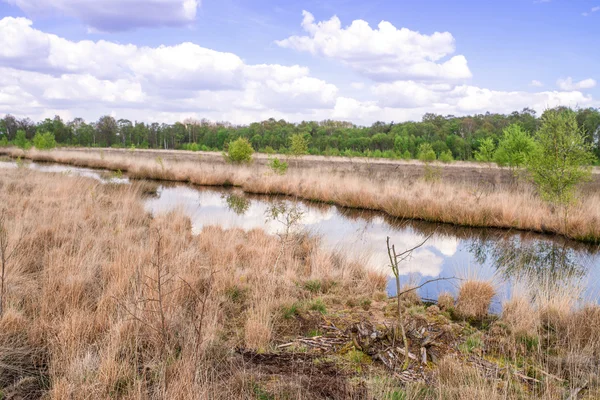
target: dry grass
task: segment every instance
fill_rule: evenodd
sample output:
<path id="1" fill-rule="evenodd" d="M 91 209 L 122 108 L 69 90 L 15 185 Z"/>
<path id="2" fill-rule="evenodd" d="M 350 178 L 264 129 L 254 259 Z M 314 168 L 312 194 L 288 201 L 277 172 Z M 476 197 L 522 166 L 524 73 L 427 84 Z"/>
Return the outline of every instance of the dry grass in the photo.
<path id="1" fill-rule="evenodd" d="M 224 399 L 253 397 L 252 387 L 232 350 L 239 347 L 266 349 L 273 347 L 273 333 L 277 326 L 282 305 L 311 299 L 313 295 L 298 284 L 308 279 L 335 282 L 328 291 L 331 296 L 370 296 L 381 287 L 384 278 L 324 252 L 315 240 L 298 235 L 279 258 L 276 274 L 273 269 L 281 247 L 278 238 L 261 231 L 226 230 L 216 227 L 206 228 L 196 236 L 192 235 L 190 221 L 179 213 L 152 217 L 145 213 L 140 196 L 146 185 L 104 185 L 89 179 L 39 173 L 18 169 L 0 171 L 0 207 L 6 210 L 10 242 L 22 244 L 7 271 L 6 309 L 0 320 L 0 385 L 3 395 L 12 398 L 35 398 L 44 392 L 47 399 L 113 398 L 136 399 Z"/>
<path id="2" fill-rule="evenodd" d="M 579 204 L 570 211 L 566 224 L 560 212 L 556 212 L 542 201 L 528 185 L 484 188 L 465 183 L 411 181 L 407 183 L 401 176 L 389 175 L 370 180 L 347 173 L 311 169 L 292 170 L 285 176 L 269 174 L 268 169 L 260 165 L 237 167 L 228 165 L 186 161 L 154 159 L 153 154 L 144 159 L 144 152 L 129 157 L 111 153 L 106 155 L 101 151 L 58 151 L 42 152 L 33 150 L 26 152 L 14 149 L 2 149 L 3 153 L 39 161 L 48 161 L 95 168 L 126 171 L 130 177 L 185 182 L 200 185 L 235 185 L 250 193 L 292 195 L 300 198 L 337 204 L 342 206 L 382 211 L 392 216 L 455 224 L 464 226 L 510 228 L 540 232 L 556 233 L 579 240 L 600 241 L 600 193 L 592 191 L 584 195 Z"/>
<path id="3" fill-rule="evenodd" d="M 487 316 L 492 299 L 496 292 L 493 283 L 489 281 L 479 280 L 474 280 L 470 279 L 461 283 L 456 304 L 456 311 L 464 318 L 476 320 L 480 320 Z"/>
<path id="4" fill-rule="evenodd" d="M 437 303 L 441 310 L 447 311 L 453 309 L 455 305 L 455 300 L 453 296 L 448 292 L 443 292 L 438 295 Z"/>

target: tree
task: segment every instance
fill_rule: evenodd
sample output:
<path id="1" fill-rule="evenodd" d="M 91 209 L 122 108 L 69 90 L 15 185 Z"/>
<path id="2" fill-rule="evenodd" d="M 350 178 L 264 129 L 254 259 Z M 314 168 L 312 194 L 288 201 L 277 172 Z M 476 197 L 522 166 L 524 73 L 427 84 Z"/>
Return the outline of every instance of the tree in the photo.
<path id="1" fill-rule="evenodd" d="M 440 153 L 439 160 L 445 163 L 449 163 L 453 161 L 454 159 L 450 150 L 447 150 Z"/>
<path id="2" fill-rule="evenodd" d="M 109 147 L 116 142 L 116 136 L 118 129 L 117 123 L 113 117 L 107 115 L 101 117 L 96 124 L 96 130 L 98 134 L 98 142 L 93 144 L 108 147 Z"/>
<path id="3" fill-rule="evenodd" d="M 249 141 L 245 138 L 239 138 L 234 141 L 229 143 L 228 152 L 226 158 L 229 162 L 236 163 L 248 163 L 252 161 L 252 156 L 254 151 Z"/>
<path id="4" fill-rule="evenodd" d="M 422 143 L 419 147 L 418 154 L 418 158 L 420 161 L 428 163 L 436 160 L 436 154 L 432 147 L 432 145 L 428 143 Z"/>
<path id="5" fill-rule="evenodd" d="M 492 138 L 486 138 L 480 141 L 479 149 L 474 153 L 475 160 L 482 162 L 491 162 L 494 156 L 495 146 L 494 142 Z"/>
<path id="6" fill-rule="evenodd" d="M 37 132 L 33 139 L 33 144 L 36 149 L 41 150 L 51 149 L 56 147 L 56 141 L 53 133 L 47 132 L 43 132 L 45 133 Z"/>
<path id="7" fill-rule="evenodd" d="M 530 157 L 527 166 L 542 197 L 553 204 L 563 206 L 567 206 L 575 200 L 575 190 L 577 185 L 590 178 L 591 174 L 590 164 L 594 162 L 595 158 L 592 152 L 592 146 L 586 140 L 585 135 L 578 125 L 575 112 L 569 109 L 563 110 L 548 110 L 542 117 L 542 124 L 535 137 L 538 147 L 535 157 Z"/>
<path id="8" fill-rule="evenodd" d="M 290 136 L 289 143 L 290 141 L 290 154 L 297 156 L 306 154 L 308 151 L 308 145 L 309 143 L 305 136 L 300 134 L 295 134 Z"/>
<path id="9" fill-rule="evenodd" d="M 31 143 L 27 140 L 25 131 L 23 130 L 18 130 L 15 137 L 14 141 L 14 145 L 22 149 L 28 149 L 31 147 Z"/>
<path id="10" fill-rule="evenodd" d="M 494 154 L 494 161 L 501 166 L 507 166 L 512 170 L 523 167 L 530 156 L 535 150 L 536 146 L 535 142 L 531 136 L 518 124 L 512 124 L 503 130 L 503 136 L 495 153 Z"/>

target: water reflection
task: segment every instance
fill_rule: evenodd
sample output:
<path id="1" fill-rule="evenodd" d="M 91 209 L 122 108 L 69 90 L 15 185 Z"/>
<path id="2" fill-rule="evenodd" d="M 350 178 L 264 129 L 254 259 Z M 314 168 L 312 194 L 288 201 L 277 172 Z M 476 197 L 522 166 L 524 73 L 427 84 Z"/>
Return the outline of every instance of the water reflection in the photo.
<path id="1" fill-rule="evenodd" d="M 297 209 L 297 225 L 311 234 L 320 236 L 325 247 L 359 259 L 371 268 L 390 272 L 385 243 L 388 236 L 398 250 L 412 248 L 433 232 L 431 239 L 413 253 L 412 257 L 400 266 L 400 272 L 404 280 L 411 279 L 416 283 L 432 278 L 464 275 L 465 271 L 472 271 L 479 276 L 488 277 L 496 276 L 501 282 L 512 282 L 524 275 L 532 276 L 559 284 L 575 278 L 585 285 L 585 294 L 590 299 L 597 299 L 600 285 L 600 246 L 588 245 L 552 236 L 493 229 L 475 229 L 400 219 L 376 212 L 343 208 L 332 205 L 294 200 L 288 197 L 248 195 L 237 189 L 200 188 L 184 185 L 161 185 L 156 196 L 145 200 L 145 208 L 152 213 L 167 212 L 178 208 L 191 219 L 194 233 L 209 225 L 219 225 L 224 228 L 262 229 L 271 234 L 285 234 L 286 224 L 271 216 L 276 209 Z M 52 164 L 25 163 L 23 167 L 49 172 L 89 177 L 105 182 L 127 183 L 127 179 L 110 172 Z M 442 291 L 455 291 L 456 281 L 439 281 L 419 289 L 421 297 L 434 299 Z M 17 168 L 16 162 L 0 162 L 0 168 Z M 396 288 L 391 284 L 388 291 L 393 295 Z"/>
<path id="2" fill-rule="evenodd" d="M 125 177 L 121 173 L 103 170 L 98 170 L 86 168 L 63 165 L 46 163 L 41 163 L 21 161 L 0 161 L 0 169 L 10 169 L 23 168 L 50 173 L 60 173 L 66 175 L 80 176 L 94 179 L 106 183 L 110 182 L 111 183 L 124 184 L 129 183 L 129 179 Z"/>
<path id="3" fill-rule="evenodd" d="M 191 218 L 194 231 L 199 232 L 204 226 L 217 224 L 227 228 L 237 227 L 247 230 L 255 228 L 261 228 L 272 234 L 282 234 L 286 225 L 272 218 L 265 218 L 275 205 L 296 206 L 299 211 L 298 225 L 313 235 L 319 235 L 327 248 L 340 251 L 352 257 L 359 258 L 371 268 L 389 271 L 385 242 L 388 235 L 397 249 L 407 249 L 416 245 L 433 232 L 432 238 L 414 252 L 412 257 L 399 267 L 404 280 L 412 279 L 416 282 L 437 277 L 448 277 L 465 275 L 465 271 L 472 271 L 479 276 L 488 277 L 497 276 L 502 281 L 508 281 L 526 270 L 535 271 L 540 275 L 557 277 L 574 276 L 585 276 L 589 283 L 588 290 L 595 290 L 600 276 L 600 261 L 598 255 L 598 246 L 591 246 L 551 236 L 491 229 L 473 229 L 397 219 L 375 212 L 342 208 L 332 205 L 293 200 L 287 197 L 248 195 L 236 189 L 195 188 L 188 186 L 161 186 L 157 197 L 146 200 L 146 208 L 152 212 L 161 212 L 179 208 Z M 440 281 L 422 288 L 419 292 L 424 298 L 436 298 L 441 291 L 455 291 L 456 281 Z M 394 293 L 395 288 L 390 286 L 390 294 Z"/>

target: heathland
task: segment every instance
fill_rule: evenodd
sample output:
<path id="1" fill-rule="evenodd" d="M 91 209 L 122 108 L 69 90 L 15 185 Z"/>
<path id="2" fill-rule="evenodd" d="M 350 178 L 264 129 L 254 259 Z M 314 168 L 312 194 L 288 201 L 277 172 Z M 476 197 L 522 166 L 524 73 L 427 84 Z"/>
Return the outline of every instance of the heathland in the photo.
<path id="1" fill-rule="evenodd" d="M 161 180 L 213 186 L 238 186 L 248 193 L 265 194 L 280 194 L 347 207 L 382 211 L 395 217 L 453 224 L 472 227 L 492 227 L 558 234 L 578 240 L 595 242 L 600 239 L 600 175 L 596 169 L 592 174 L 592 179 L 579 188 L 580 196 L 576 205 L 570 208 L 567 218 L 552 205 L 542 200 L 533 185 L 515 177 L 513 170 L 482 163 L 461 163 L 445 164 L 362 159 L 326 158 L 306 156 L 289 158 L 289 169 L 285 175 L 274 173 L 269 166 L 267 156 L 255 157 L 255 163 L 238 165 L 226 163 L 221 154 L 149 150 L 91 149 L 57 149 L 48 151 L 24 150 L 13 148 L 0 148 L 0 154 L 41 161 L 120 171 L 135 179 Z"/>
<path id="2" fill-rule="evenodd" d="M 318 239 L 297 231 L 285 236 L 271 236 L 260 230 L 223 229 L 215 225 L 193 235 L 190 222 L 183 214 L 151 215 L 144 211 L 143 196 L 152 196 L 156 185 L 143 179 L 130 185 L 104 184 L 92 179 L 36 172 L 26 168 L 0 169 L 0 248 L 2 261 L 0 335 L 0 388 L 3 398 L 229 399 L 234 398 L 280 399 L 528 399 L 597 398 L 600 393 L 598 358 L 600 343 L 596 334 L 600 325 L 600 306 L 581 303 L 578 288 L 521 278 L 499 316 L 486 312 L 495 293 L 494 283 L 474 277 L 458 282 L 457 295 L 442 294 L 436 304 L 422 301 L 407 285 L 398 302 L 386 295 L 387 274 L 368 270 L 342 253 L 323 251 Z M 180 174 L 191 166 L 153 160 L 137 165 L 164 174 Z M 97 163 L 118 162 L 111 155 L 94 153 Z M 229 169 L 221 171 L 232 179 L 239 173 Z"/>
<path id="3" fill-rule="evenodd" d="M 530 231 L 595 243 L 600 242 L 600 174 L 589 166 L 595 161 L 589 135 L 580 128 L 576 112 L 560 109 L 547 111 L 533 137 L 518 123 L 505 127 L 500 143 L 482 139 L 476 157 L 481 163 L 450 162 L 452 155 L 440 156 L 429 142 L 419 146 L 419 161 L 303 157 L 309 144 L 302 136 L 292 135 L 288 155 L 254 155 L 250 140 L 241 136 L 227 144 L 227 153 L 127 149 L 57 149 L 54 134 L 37 132 L 33 138 L 34 150 L 22 129 L 0 153 L 14 159 L 17 167 L 0 169 L 0 398 L 35 398 L 214 399 L 247 398 L 270 399 L 584 399 L 600 398 L 600 340 L 600 308 L 596 298 L 584 298 L 584 288 L 568 274 L 563 275 L 551 250 L 549 262 L 523 257 L 524 263 L 550 265 L 551 272 L 530 268 L 513 271 L 509 297 L 503 301 L 500 314 L 489 314 L 492 299 L 498 300 L 497 281 L 475 274 L 450 278 L 456 285 L 455 293 L 442 293 L 434 300 L 420 299 L 417 284 L 398 271 L 415 249 L 402 249 L 387 239 L 388 271 L 373 270 L 340 249 L 326 250 L 319 238 L 297 228 L 298 210 L 275 206 L 269 212 L 287 227 L 274 235 L 259 229 L 225 229 L 219 224 L 195 230 L 183 211 L 149 213 L 145 207 L 149 196 L 157 196 L 157 180 L 209 186 L 236 186 L 246 193 L 287 196 L 349 208 L 379 211 L 398 220 L 422 220 L 468 227 Z M 110 170 L 130 177 L 130 183 L 102 182 L 89 178 L 37 172 L 24 167 L 25 159 Z M 400 295 L 389 298 L 390 282 Z M 492 165 L 492 158 L 508 167 Z"/>

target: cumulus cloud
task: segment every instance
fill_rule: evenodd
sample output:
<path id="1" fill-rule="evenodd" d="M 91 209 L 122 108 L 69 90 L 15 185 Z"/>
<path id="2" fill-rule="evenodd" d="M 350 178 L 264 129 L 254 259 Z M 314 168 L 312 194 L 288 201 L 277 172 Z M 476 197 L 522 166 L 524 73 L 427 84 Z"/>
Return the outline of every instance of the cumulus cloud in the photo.
<path id="1" fill-rule="evenodd" d="M 113 106 L 128 107 L 143 107 L 165 111 L 217 110 L 235 107 L 252 111 L 283 110 L 310 110 L 334 106 L 338 87 L 313 77 L 307 67 L 271 64 L 247 65 L 235 54 L 208 49 L 188 42 L 172 46 L 146 47 L 102 41 L 72 41 L 34 29 L 29 19 L 8 17 L 0 20 L 0 66 L 4 73 L 0 81 L 3 98 L 15 98 L 11 94 L 17 81 L 20 88 L 39 101 L 53 106 L 58 104 L 65 107 L 70 103 L 85 101 Z"/>
<path id="2" fill-rule="evenodd" d="M 537 80 L 532 80 L 530 84 L 530 86 L 535 87 L 543 87 L 544 85 L 541 81 Z"/>
<path id="3" fill-rule="evenodd" d="M 570 91 L 573 90 L 589 89 L 596 86 L 596 81 L 590 78 L 582 80 L 578 82 L 573 82 L 573 79 L 570 77 L 563 79 L 557 79 L 557 86 L 562 90 Z"/>
<path id="4" fill-rule="evenodd" d="M 570 78 L 560 80 L 558 91 L 499 91 L 465 84 L 452 79 L 431 79 L 443 55 L 454 50 L 453 37 L 448 34 L 423 35 L 409 31 L 400 34 L 409 38 L 403 46 L 385 41 L 388 30 L 394 36 L 404 31 L 381 23 L 376 31 L 363 24 L 358 36 L 351 27 L 332 31 L 340 33 L 339 41 L 350 49 L 345 57 L 333 44 L 328 52 L 354 69 L 370 66 L 372 71 L 383 66 L 398 66 L 398 59 L 403 74 L 423 60 L 433 69 L 422 68 L 429 78 L 378 80 L 369 85 L 366 79 L 343 85 L 350 93 L 344 93 L 335 85 L 312 75 L 309 69 L 301 65 L 248 64 L 236 54 L 212 50 L 189 42 L 167 46 L 145 47 L 102 40 L 73 41 L 35 29 L 30 19 L 6 17 L 0 20 L 0 110 L 36 120 L 54 113 L 64 116 L 78 116 L 96 120 L 100 115 L 109 114 L 132 119 L 170 123 L 190 117 L 244 123 L 271 118 L 293 121 L 333 119 L 347 120 L 359 124 L 370 124 L 375 121 L 395 121 L 418 120 L 426 113 L 462 115 L 489 111 L 507 113 L 529 106 L 539 111 L 558 105 L 589 107 L 600 105 L 593 97 L 580 91 L 596 84 L 591 78 L 576 83 Z M 317 24 L 305 15 L 307 31 L 312 35 L 307 46 L 316 46 L 314 52 L 323 52 L 321 40 L 313 41 L 330 21 Z M 360 38 L 383 35 L 383 39 L 372 43 L 373 49 L 366 48 L 358 38 L 356 49 L 346 42 L 348 31 Z M 404 48 L 415 42 L 421 47 L 413 54 Z M 373 56 L 373 65 L 367 63 L 369 53 Z"/>
<path id="5" fill-rule="evenodd" d="M 404 79 L 433 80 L 449 80 L 470 78 L 471 74 L 465 56 L 457 55 L 445 61 L 441 60 L 455 51 L 455 39 L 449 32 L 437 32 L 427 35 L 404 28 L 398 29 L 388 21 L 382 21 L 375 30 L 365 20 L 354 20 L 349 27 L 343 28 L 338 17 L 334 16 L 329 20 L 316 23 L 313 15 L 307 11 L 303 11 L 302 27 L 309 36 L 292 36 L 283 40 L 276 41 L 277 45 L 341 61 L 360 73 L 376 81 L 390 81 Z"/>
<path id="6" fill-rule="evenodd" d="M 200 0 L 3 0 L 6 2 L 17 6 L 30 15 L 45 14 L 51 12 L 77 18 L 84 22 L 89 27 L 94 30 L 107 32 L 128 30 L 140 27 L 175 26 L 185 25 L 195 20 L 197 9 L 200 5 Z"/>
<path id="7" fill-rule="evenodd" d="M 528 107 L 540 112 L 546 109 L 560 105 L 575 107 L 595 106 L 599 103 L 590 96 L 577 91 L 562 92 L 558 91 L 528 92 L 522 91 L 499 91 L 467 85 L 429 85 L 409 81 L 380 84 L 373 87 L 374 100 L 362 101 L 345 97 L 338 97 L 333 113 L 334 117 L 345 120 L 388 121 L 418 120 L 426 113 L 430 112 L 445 115 L 465 115 L 490 111 L 504 113 L 508 113 Z"/>

